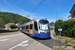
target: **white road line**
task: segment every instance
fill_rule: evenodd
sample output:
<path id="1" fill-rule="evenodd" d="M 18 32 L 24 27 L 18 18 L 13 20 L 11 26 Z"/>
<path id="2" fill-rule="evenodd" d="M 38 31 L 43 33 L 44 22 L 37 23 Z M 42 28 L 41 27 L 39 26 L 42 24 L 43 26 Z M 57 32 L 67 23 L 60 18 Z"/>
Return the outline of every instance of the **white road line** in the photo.
<path id="1" fill-rule="evenodd" d="M 11 50 L 19 46 L 23 47 L 28 46 L 28 41 L 30 40 L 25 40 L 27 41 L 24 41 L 17 45 L 9 49 L 10 50 Z"/>
<path id="2" fill-rule="evenodd" d="M 19 38 L 21 39 L 14 40 L 5 44 L 1 44 L 0 46 L 2 46 L 8 44 L 13 43 L 19 40 L 21 40 L 25 38 L 27 37 L 25 37 L 23 38 Z"/>
<path id="3" fill-rule="evenodd" d="M 0 38 L 4 38 L 13 36 L 22 35 L 20 34 L 16 34 L 18 35 L 14 35 L 4 36 L 0 37 Z"/>
<path id="4" fill-rule="evenodd" d="M 9 39 L 4 39 L 0 40 L 1 41 L 5 41 Z"/>
<path id="5" fill-rule="evenodd" d="M 23 41 L 22 43 L 26 43 L 30 40 L 25 40 L 27 41 Z"/>
<path id="6" fill-rule="evenodd" d="M 26 45 L 25 43 L 22 47 L 28 46 L 28 42 Z"/>

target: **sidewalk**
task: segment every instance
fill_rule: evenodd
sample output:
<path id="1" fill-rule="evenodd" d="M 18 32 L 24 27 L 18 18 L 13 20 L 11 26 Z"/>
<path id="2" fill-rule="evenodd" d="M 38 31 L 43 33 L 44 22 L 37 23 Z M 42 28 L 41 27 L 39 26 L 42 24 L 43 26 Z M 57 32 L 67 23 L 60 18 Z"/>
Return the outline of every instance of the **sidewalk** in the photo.
<path id="1" fill-rule="evenodd" d="M 50 30 L 51 36 L 51 38 L 55 39 L 54 35 L 55 33 L 54 29 L 52 30 Z"/>

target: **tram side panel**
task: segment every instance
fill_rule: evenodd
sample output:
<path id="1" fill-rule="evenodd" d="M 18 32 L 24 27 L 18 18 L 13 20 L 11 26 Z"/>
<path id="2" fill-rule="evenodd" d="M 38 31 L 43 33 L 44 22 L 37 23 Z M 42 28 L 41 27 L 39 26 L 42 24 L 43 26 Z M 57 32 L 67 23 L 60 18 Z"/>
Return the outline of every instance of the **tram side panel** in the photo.
<path id="1" fill-rule="evenodd" d="M 32 22 L 29 22 L 29 34 L 33 35 L 33 27 L 34 21 L 30 21 Z"/>
<path id="2" fill-rule="evenodd" d="M 36 21 L 34 21 L 33 31 L 33 35 L 36 37 L 40 37 L 38 36 L 36 35 L 39 34 L 38 26 L 38 22 Z"/>
<path id="3" fill-rule="evenodd" d="M 33 27 L 34 21 L 35 20 L 31 21 L 25 24 L 26 26 L 25 32 L 28 34 L 34 35 L 33 34 Z"/>
<path id="4" fill-rule="evenodd" d="M 29 32 L 29 22 L 25 24 L 25 31 L 28 35 Z"/>

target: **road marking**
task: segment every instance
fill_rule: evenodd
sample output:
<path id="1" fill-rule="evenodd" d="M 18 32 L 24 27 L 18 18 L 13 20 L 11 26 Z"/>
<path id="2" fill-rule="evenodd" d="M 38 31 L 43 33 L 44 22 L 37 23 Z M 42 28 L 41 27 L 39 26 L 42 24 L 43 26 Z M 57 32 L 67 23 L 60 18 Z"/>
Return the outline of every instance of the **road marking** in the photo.
<path id="1" fill-rule="evenodd" d="M 19 46 L 23 47 L 28 46 L 28 41 L 30 40 L 25 40 L 27 41 L 24 41 L 17 45 L 9 49 L 10 50 L 11 50 Z"/>
<path id="2" fill-rule="evenodd" d="M 39 43 L 37 46 L 39 46 L 41 44 Z"/>
<path id="3" fill-rule="evenodd" d="M 40 45 L 40 43 L 39 43 L 31 50 L 35 50 L 36 47 Z"/>
<path id="4" fill-rule="evenodd" d="M 13 43 L 19 40 L 21 40 L 25 38 L 27 37 L 24 37 L 24 38 L 20 38 L 16 40 L 11 41 L 4 44 L 1 44 L 0 46 L 2 46 L 8 44 Z"/>
<path id="5" fill-rule="evenodd" d="M 1 41 L 5 41 L 9 39 L 4 39 L 0 40 Z"/>
<path id="6" fill-rule="evenodd" d="M 4 36 L 0 37 L 0 38 L 4 38 L 13 36 L 22 35 L 20 34 L 16 34 L 18 35 L 14 35 Z"/>
<path id="7" fill-rule="evenodd" d="M 35 50 L 36 47 L 40 45 L 41 42 L 40 40 L 40 44 L 39 42 L 32 50 Z"/>
<path id="8" fill-rule="evenodd" d="M 26 43 L 30 40 L 25 40 L 27 41 L 23 41 L 22 43 Z"/>

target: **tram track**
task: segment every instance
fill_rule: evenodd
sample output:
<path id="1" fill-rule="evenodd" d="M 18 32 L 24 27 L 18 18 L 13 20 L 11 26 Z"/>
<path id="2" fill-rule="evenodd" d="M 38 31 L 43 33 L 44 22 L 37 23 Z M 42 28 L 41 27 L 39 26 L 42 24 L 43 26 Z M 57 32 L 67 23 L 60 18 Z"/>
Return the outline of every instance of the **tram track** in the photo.
<path id="1" fill-rule="evenodd" d="M 46 40 L 40 40 L 41 43 L 51 48 L 53 48 L 54 44 L 53 44 Z"/>
<path id="2" fill-rule="evenodd" d="M 54 46 L 65 46 L 65 44 L 60 42 L 61 41 L 54 39 L 56 40 L 52 39 L 53 38 L 49 39 L 39 39 L 35 37 L 32 37 L 27 34 L 24 35 L 26 35 L 33 39 L 46 46 L 53 49 Z M 55 44 L 54 43 L 55 40 Z"/>
<path id="3" fill-rule="evenodd" d="M 55 40 L 55 45 L 54 43 L 54 39 L 48 39 L 44 40 L 36 40 L 39 42 L 47 46 L 48 46 L 48 47 L 53 49 L 54 46 L 62 46 L 66 45 L 62 43 L 57 40 Z"/>

